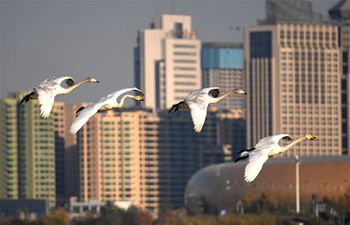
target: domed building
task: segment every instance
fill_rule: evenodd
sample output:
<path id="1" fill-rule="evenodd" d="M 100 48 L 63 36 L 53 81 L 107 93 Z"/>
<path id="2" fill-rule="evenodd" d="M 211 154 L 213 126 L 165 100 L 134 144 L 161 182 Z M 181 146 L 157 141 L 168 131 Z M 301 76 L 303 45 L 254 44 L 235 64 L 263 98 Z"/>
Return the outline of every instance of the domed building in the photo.
<path id="1" fill-rule="evenodd" d="M 233 163 L 233 162 L 214 165 L 202 169 L 192 176 L 187 185 L 185 192 L 185 204 L 190 214 L 203 213 L 214 213 L 223 212 L 234 213 L 242 211 L 244 207 L 242 200 L 246 194 L 258 194 L 264 192 L 277 193 L 287 198 L 291 203 L 295 204 L 296 194 L 296 160 L 293 158 L 274 158 L 267 161 L 259 175 L 251 184 L 244 181 L 244 170 L 246 162 Z M 337 199 L 342 196 L 345 190 L 350 187 L 350 156 L 328 156 L 326 157 L 303 157 L 299 159 L 299 169 L 300 199 L 302 204 L 309 202 L 313 196 L 322 199 L 326 197 Z"/>

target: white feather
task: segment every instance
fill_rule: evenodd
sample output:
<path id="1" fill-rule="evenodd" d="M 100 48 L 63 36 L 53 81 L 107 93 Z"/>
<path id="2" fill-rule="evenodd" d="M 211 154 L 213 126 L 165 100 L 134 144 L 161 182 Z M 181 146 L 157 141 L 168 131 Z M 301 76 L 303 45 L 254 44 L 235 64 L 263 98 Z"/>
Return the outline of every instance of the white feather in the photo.
<path id="1" fill-rule="evenodd" d="M 217 87 L 213 87 L 211 88 L 207 88 L 200 90 L 194 91 L 189 94 L 184 101 L 187 104 L 191 111 L 191 116 L 194 126 L 195 133 L 196 132 L 200 132 L 205 122 L 207 111 L 208 106 L 211 98 L 208 94 L 209 91 L 213 89 L 217 89 Z"/>
<path id="2" fill-rule="evenodd" d="M 38 99 L 40 107 L 40 113 L 42 117 L 47 118 L 48 118 L 52 109 L 54 102 L 54 98 L 55 96 L 53 92 L 51 92 L 47 89 L 37 89 Z"/>
<path id="3" fill-rule="evenodd" d="M 70 129 L 70 133 L 75 134 L 76 134 L 79 129 L 86 124 L 89 119 L 104 105 L 102 104 L 97 103 L 92 105 L 87 106 L 78 113 L 78 115 L 73 122 Z"/>
<path id="4" fill-rule="evenodd" d="M 34 88 L 34 92 L 38 95 L 38 99 L 40 107 L 40 112 L 41 116 L 45 118 L 49 117 L 51 111 L 54 103 L 54 99 L 56 95 L 63 94 L 66 92 L 66 89 L 61 86 L 62 82 L 68 79 L 72 79 L 73 81 L 72 77 L 66 76 L 62 76 L 64 77 L 54 77 L 47 79 L 42 82 L 36 87 Z"/>
<path id="5" fill-rule="evenodd" d="M 244 172 L 245 181 L 248 182 L 252 182 L 257 176 L 261 170 L 264 163 L 267 161 L 268 157 L 269 148 L 265 148 L 263 149 L 255 150 L 250 153 L 249 156 L 249 161 L 245 168 L 245 174 Z"/>
<path id="6" fill-rule="evenodd" d="M 262 168 L 264 163 L 268 160 L 269 154 L 271 151 L 275 153 L 279 153 L 281 149 L 281 146 L 279 146 L 278 142 L 283 138 L 287 136 L 290 137 L 288 134 L 278 134 L 280 135 L 275 135 L 266 137 L 258 141 L 258 142 L 255 146 L 255 150 L 248 152 L 246 151 L 242 152 L 241 157 L 245 152 L 244 156 L 249 155 L 249 161 L 245 168 L 245 172 L 244 176 L 246 182 L 252 182 L 258 175 Z"/>
<path id="7" fill-rule="evenodd" d="M 208 105 L 201 107 L 193 103 L 189 104 L 189 105 L 191 112 L 191 117 L 194 125 L 194 129 L 197 133 L 201 131 L 203 126 L 205 122 L 207 111 L 207 107 Z"/>
<path id="8" fill-rule="evenodd" d="M 103 97 L 96 103 L 88 106 L 81 110 L 78 114 L 78 115 L 73 122 L 70 129 L 70 133 L 75 134 L 76 134 L 81 127 L 84 126 L 91 117 L 98 112 L 99 109 L 104 106 L 107 106 L 112 109 L 112 108 L 116 108 L 118 107 L 118 103 L 117 99 L 123 94 L 130 91 L 137 91 L 142 93 L 142 91 L 136 88 L 127 88 L 115 92 L 110 94 L 105 97 Z"/>

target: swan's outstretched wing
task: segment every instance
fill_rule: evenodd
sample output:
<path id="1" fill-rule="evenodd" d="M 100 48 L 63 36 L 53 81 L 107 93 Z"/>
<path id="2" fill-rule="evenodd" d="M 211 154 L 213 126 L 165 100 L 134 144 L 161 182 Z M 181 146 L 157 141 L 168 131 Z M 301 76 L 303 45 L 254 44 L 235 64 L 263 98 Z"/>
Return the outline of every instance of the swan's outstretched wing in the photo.
<path id="1" fill-rule="evenodd" d="M 68 85 L 70 85 L 72 82 L 74 85 L 74 81 L 72 77 L 68 76 L 62 76 L 60 77 L 56 77 L 49 79 L 51 80 L 58 85 L 61 85 L 62 82 L 64 82 Z"/>
<path id="2" fill-rule="evenodd" d="M 205 122 L 207 111 L 207 105 L 204 107 L 200 107 L 195 104 L 190 104 L 189 106 L 191 110 L 191 115 L 194 126 L 194 129 L 197 133 L 201 131 L 203 126 Z"/>
<path id="3" fill-rule="evenodd" d="M 51 111 L 54 103 L 54 99 L 56 95 L 53 89 L 49 87 L 45 88 L 37 88 L 36 91 L 38 95 L 38 99 L 40 107 L 40 112 L 41 116 L 45 118 L 49 117 Z"/>
<path id="4" fill-rule="evenodd" d="M 193 97 L 198 95 L 202 90 L 200 89 L 196 90 L 194 90 L 190 92 L 189 93 L 185 98 L 185 101 L 187 99 L 191 99 Z"/>
<path id="5" fill-rule="evenodd" d="M 76 134 L 81 127 L 85 125 L 90 118 L 95 114 L 96 114 L 101 107 L 109 103 L 111 100 L 110 98 L 102 97 L 100 101 L 94 104 L 87 106 L 80 111 L 79 111 L 78 115 L 74 120 L 71 125 L 70 129 L 70 133 L 75 134 Z"/>
<path id="6" fill-rule="evenodd" d="M 60 77 L 52 77 L 45 80 L 41 82 L 38 86 L 39 88 L 42 87 L 46 87 L 50 86 L 52 87 L 58 85 L 56 86 L 60 86 L 62 82 L 68 82 L 73 82 L 74 84 L 74 81 L 72 77 L 68 76 L 64 76 Z M 67 85 L 69 84 L 67 83 Z"/>
<path id="7" fill-rule="evenodd" d="M 245 168 L 245 175 L 244 173 L 245 181 L 248 182 L 252 182 L 257 176 L 261 170 L 263 165 L 267 160 L 268 158 L 268 149 L 270 148 L 266 148 L 262 149 L 258 149 L 253 151 L 249 153 L 249 161 Z"/>
<path id="8" fill-rule="evenodd" d="M 209 96 L 205 93 L 203 92 L 201 92 L 196 95 L 198 96 L 193 96 L 192 98 L 185 100 L 189 107 L 191 111 L 191 115 L 194 126 L 195 133 L 196 132 L 200 132 L 205 122 L 207 112 L 208 102 L 207 97 Z"/>
<path id="9" fill-rule="evenodd" d="M 281 139 L 286 137 L 291 138 L 288 134 L 278 134 L 280 135 L 275 135 L 266 137 L 258 141 L 258 142 L 255 146 L 255 148 L 260 148 L 265 147 L 271 145 L 278 144 L 278 143 Z"/>
<path id="10" fill-rule="evenodd" d="M 118 98 L 125 93 L 131 91 L 135 91 L 141 93 L 143 95 L 145 94 L 139 89 L 135 87 L 133 88 L 128 88 L 122 89 L 113 93 L 112 93 L 107 96 L 108 98 L 112 98 L 116 100 L 117 102 L 118 100 Z"/>

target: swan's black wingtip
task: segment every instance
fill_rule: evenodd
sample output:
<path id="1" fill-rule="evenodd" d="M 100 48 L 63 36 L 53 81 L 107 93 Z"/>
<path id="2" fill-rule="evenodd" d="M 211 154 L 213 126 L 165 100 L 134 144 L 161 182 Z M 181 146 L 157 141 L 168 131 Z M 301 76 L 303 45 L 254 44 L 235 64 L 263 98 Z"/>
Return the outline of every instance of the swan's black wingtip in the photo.
<path id="1" fill-rule="evenodd" d="M 235 163 L 241 160 L 242 160 L 246 159 L 250 156 L 248 155 L 244 156 L 241 156 L 235 159 L 234 162 Z"/>
<path id="2" fill-rule="evenodd" d="M 31 99 L 31 97 L 35 95 L 35 92 L 30 92 L 30 93 L 24 96 L 19 103 L 19 105 L 23 105 L 21 104 L 26 103 Z"/>
<path id="3" fill-rule="evenodd" d="M 171 113 L 172 111 L 176 112 L 178 109 L 174 104 L 168 111 L 168 113 Z"/>

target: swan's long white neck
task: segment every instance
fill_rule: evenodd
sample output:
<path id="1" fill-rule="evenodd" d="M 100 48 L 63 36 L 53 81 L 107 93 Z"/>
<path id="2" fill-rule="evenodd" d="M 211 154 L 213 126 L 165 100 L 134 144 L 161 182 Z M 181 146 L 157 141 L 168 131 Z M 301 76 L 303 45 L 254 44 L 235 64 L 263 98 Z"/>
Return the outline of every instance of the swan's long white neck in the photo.
<path id="1" fill-rule="evenodd" d="M 66 88 L 64 92 L 64 94 L 68 93 L 72 91 L 79 86 L 85 83 L 89 83 L 90 82 L 89 79 L 84 79 L 76 83 L 70 87 Z"/>
<path id="2" fill-rule="evenodd" d="M 282 147 L 281 148 L 281 152 L 284 152 L 288 150 L 295 145 L 302 141 L 306 140 L 306 138 L 304 137 L 300 137 L 302 138 L 299 138 L 295 140 L 286 146 Z"/>
<path id="3" fill-rule="evenodd" d="M 135 99 L 135 96 L 129 95 L 124 95 L 121 99 L 119 103 L 117 105 L 118 109 L 119 108 L 123 106 L 125 101 L 127 98 L 134 99 Z"/>
<path id="4" fill-rule="evenodd" d="M 230 91 L 225 93 L 221 95 L 220 95 L 216 98 L 212 98 L 212 100 L 208 103 L 217 103 L 219 102 L 231 94 L 235 92 L 232 91 Z"/>

